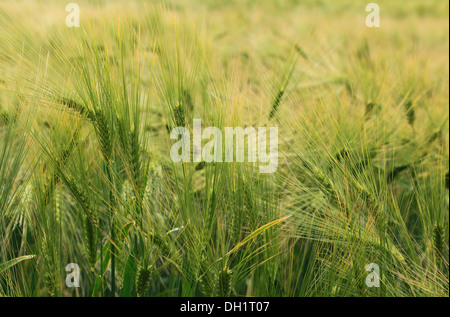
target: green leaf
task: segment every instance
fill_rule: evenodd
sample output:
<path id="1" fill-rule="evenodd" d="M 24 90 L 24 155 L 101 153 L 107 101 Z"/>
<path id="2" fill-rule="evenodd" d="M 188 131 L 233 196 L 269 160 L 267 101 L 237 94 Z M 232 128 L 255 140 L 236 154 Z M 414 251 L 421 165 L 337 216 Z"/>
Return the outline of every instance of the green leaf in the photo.
<path id="1" fill-rule="evenodd" d="M 226 254 L 228 255 L 232 254 L 245 244 L 254 238 L 268 229 L 282 222 L 288 218 L 289 217 L 284 217 L 279 219 L 278 219 L 268 223 L 264 225 L 257 229 L 245 238 L 240 242 L 230 251 Z"/>
<path id="2" fill-rule="evenodd" d="M 133 257 L 129 256 L 126 264 L 123 276 L 123 284 L 122 289 L 120 295 L 122 297 L 131 297 L 131 293 L 134 285 L 137 266 L 135 261 Z"/>
<path id="3" fill-rule="evenodd" d="M 23 261 L 31 259 L 36 257 L 36 255 L 25 255 L 6 262 L 1 264 L 0 265 L 0 273 L 2 273 L 13 266 Z"/>
<path id="4" fill-rule="evenodd" d="M 124 225 L 122 229 L 121 228 L 120 237 L 120 241 L 123 242 L 127 239 L 128 236 L 131 229 L 131 227 L 135 225 L 135 222 L 133 221 Z"/>
<path id="5" fill-rule="evenodd" d="M 104 256 L 103 260 L 101 264 L 101 271 L 99 275 L 96 279 L 94 285 L 93 291 L 92 293 L 92 297 L 94 297 L 97 295 L 102 284 L 102 279 L 107 270 L 110 265 L 110 251 L 111 243 L 109 242 L 104 245 L 102 252 L 103 255 L 104 253 Z M 100 261 L 100 255 L 99 257 L 98 261 L 99 259 Z"/>

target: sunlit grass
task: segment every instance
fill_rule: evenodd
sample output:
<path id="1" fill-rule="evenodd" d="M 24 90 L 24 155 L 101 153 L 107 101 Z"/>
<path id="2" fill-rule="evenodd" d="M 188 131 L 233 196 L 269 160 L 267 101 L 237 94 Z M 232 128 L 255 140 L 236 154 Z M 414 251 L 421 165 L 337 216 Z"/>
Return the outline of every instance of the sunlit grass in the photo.
<path id="1" fill-rule="evenodd" d="M 382 0 L 382 28 L 365 28 L 365 10 L 350 1 L 297 4 L 293 1 L 189 1 L 150 5 L 144 1 L 81 1 L 81 28 L 66 28 L 64 7 L 56 2 L 0 2 L 0 243 L 0 296 L 448 296 L 448 2 L 411 1 L 403 5 Z M 279 166 L 276 174 L 259 174 L 255 163 L 174 163 L 170 158 L 169 130 L 181 124 L 191 130 L 193 119 L 200 118 L 205 126 L 279 127 Z M 370 288 L 365 284 L 368 263 L 378 263 L 382 275 L 380 288 Z M 78 263 L 82 276 L 80 288 L 66 287 L 67 263 Z"/>

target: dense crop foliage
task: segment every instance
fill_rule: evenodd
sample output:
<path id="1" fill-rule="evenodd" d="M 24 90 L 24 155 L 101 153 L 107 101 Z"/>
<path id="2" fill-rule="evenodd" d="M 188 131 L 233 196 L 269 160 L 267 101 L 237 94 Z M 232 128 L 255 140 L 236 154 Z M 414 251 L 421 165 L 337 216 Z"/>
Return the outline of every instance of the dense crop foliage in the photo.
<path id="1" fill-rule="evenodd" d="M 365 26 L 365 5 L 352 1 L 306 1 L 198 0 L 166 2 L 81 0 L 80 28 L 67 28 L 65 23 L 67 13 L 60 1 L 0 1 L 0 296 L 448 296 L 449 225 L 448 182 L 449 158 L 448 91 L 449 61 L 448 3 L 444 1 L 380 1 L 382 23 L 380 29 Z M 180 125 L 192 130 L 196 117 L 207 127 L 278 127 L 279 163 L 276 173 L 260 174 L 257 162 L 172 162 L 170 131 Z M 80 267 L 80 287 L 69 288 L 66 284 L 66 264 L 75 263 Z M 380 287 L 366 287 L 366 267 L 371 262 L 380 267 Z"/>

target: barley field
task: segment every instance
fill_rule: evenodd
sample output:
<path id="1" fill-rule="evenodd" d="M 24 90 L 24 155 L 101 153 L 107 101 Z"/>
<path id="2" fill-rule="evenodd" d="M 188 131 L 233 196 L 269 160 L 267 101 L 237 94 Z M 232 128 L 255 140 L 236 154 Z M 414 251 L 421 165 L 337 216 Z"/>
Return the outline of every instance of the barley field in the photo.
<path id="1" fill-rule="evenodd" d="M 436 0 L 378 1 L 380 27 L 368 27 L 366 1 L 302 0 L 168 0 L 77 0 L 80 21 L 63 0 L 0 0 L 0 297 L 449 297 L 449 2 Z M 243 163 L 232 153 L 230 162 L 193 160 L 194 145 L 186 145 L 188 161 L 175 161 L 172 154 L 174 127 L 184 127 L 193 135 L 195 119 L 201 119 L 201 128 L 214 127 L 221 133 L 228 127 L 277 128 L 276 171 L 261 173 L 262 160 L 252 161 L 247 155 L 253 138 L 245 137 Z M 209 139 L 204 137 L 200 145 L 205 146 Z"/>

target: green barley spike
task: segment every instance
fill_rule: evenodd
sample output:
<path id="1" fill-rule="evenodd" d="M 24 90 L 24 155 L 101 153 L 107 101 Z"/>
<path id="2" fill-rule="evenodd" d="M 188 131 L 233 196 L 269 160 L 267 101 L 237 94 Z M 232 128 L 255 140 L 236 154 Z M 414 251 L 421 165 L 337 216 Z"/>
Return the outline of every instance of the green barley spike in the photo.
<path id="1" fill-rule="evenodd" d="M 144 294 L 148 287 L 152 273 L 152 266 L 144 267 L 145 266 L 140 265 L 137 270 L 136 279 L 136 284 L 137 296 L 140 297 Z"/>
<path id="2" fill-rule="evenodd" d="M 60 98 L 59 101 L 60 103 L 66 106 L 70 109 L 72 109 L 80 113 L 80 115 L 84 116 L 84 115 L 88 118 L 92 120 L 93 119 L 93 115 L 91 111 L 86 107 L 80 103 L 70 98 L 64 97 L 62 98 Z"/>
<path id="3" fill-rule="evenodd" d="M 56 249 L 50 245 L 50 241 L 46 235 L 44 235 L 41 246 L 41 259 L 43 263 L 44 267 L 43 278 L 44 283 L 48 290 L 50 297 L 56 296 L 57 287 L 57 283 L 58 277 L 57 278 L 58 266 L 58 262 L 56 253 Z"/>
<path id="4" fill-rule="evenodd" d="M 297 44 L 296 43 L 294 47 L 296 51 L 303 59 L 308 60 L 308 57 L 302 48 Z"/>
<path id="5" fill-rule="evenodd" d="M 209 262 L 206 260 L 205 256 L 202 256 L 202 260 L 200 262 L 200 286 L 203 296 L 204 296 L 208 297 L 213 296 L 214 288 L 214 283 L 215 275 L 212 271 L 209 266 Z"/>
<path id="6" fill-rule="evenodd" d="M 97 229 L 93 221 L 86 216 L 83 217 L 84 233 L 84 239 L 86 256 L 88 260 L 91 270 L 94 270 L 97 259 L 97 239 L 98 235 L 97 233 Z"/>
<path id="7" fill-rule="evenodd" d="M 174 114 L 175 122 L 176 123 L 178 127 L 184 127 L 185 125 L 185 114 L 183 104 L 182 102 L 179 102 L 176 106 L 174 110 Z"/>
<path id="8" fill-rule="evenodd" d="M 277 111 L 280 104 L 285 91 L 284 87 L 281 87 L 276 96 L 272 104 L 271 110 L 269 114 L 269 118 L 273 118 Z"/>
<path id="9" fill-rule="evenodd" d="M 231 293 L 232 283 L 231 279 L 232 277 L 232 271 L 227 268 L 225 268 L 219 273 L 218 277 L 217 294 L 220 297 L 229 297 Z"/>
<path id="10" fill-rule="evenodd" d="M 376 107 L 377 106 L 374 102 L 370 101 L 366 104 L 365 111 L 365 117 L 366 119 L 369 118 L 372 113 Z"/>
<path id="11" fill-rule="evenodd" d="M 407 116 L 407 120 L 409 124 L 409 125 L 413 126 L 416 118 L 415 113 L 415 111 L 413 107 L 412 106 L 412 101 L 409 100 L 405 105 L 406 112 Z"/>
<path id="12" fill-rule="evenodd" d="M 95 126 L 99 140 L 102 154 L 107 162 L 110 160 L 112 155 L 112 140 L 109 128 L 105 114 L 101 110 L 97 110 L 95 114 Z"/>

